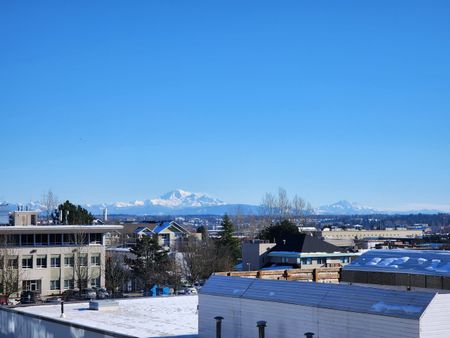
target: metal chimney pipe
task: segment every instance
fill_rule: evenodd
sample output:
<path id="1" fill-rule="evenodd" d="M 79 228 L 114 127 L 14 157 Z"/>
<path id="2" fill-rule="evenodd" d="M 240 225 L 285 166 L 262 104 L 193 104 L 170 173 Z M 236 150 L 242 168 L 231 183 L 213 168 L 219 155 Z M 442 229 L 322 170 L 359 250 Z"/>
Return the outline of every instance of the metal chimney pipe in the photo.
<path id="1" fill-rule="evenodd" d="M 64 301 L 61 301 L 61 313 L 60 317 L 63 318 L 65 318 L 64 309 Z"/>
<path id="2" fill-rule="evenodd" d="M 305 337 L 308 338 L 313 338 L 314 334 L 315 333 L 309 332 L 304 333 Z"/>
<path id="3" fill-rule="evenodd" d="M 259 334 L 259 338 L 265 338 L 265 333 L 266 321 L 258 321 L 257 324 Z"/>
<path id="4" fill-rule="evenodd" d="M 214 319 L 216 320 L 216 338 L 221 338 L 221 333 L 222 321 L 224 318 L 220 316 L 216 316 Z"/>

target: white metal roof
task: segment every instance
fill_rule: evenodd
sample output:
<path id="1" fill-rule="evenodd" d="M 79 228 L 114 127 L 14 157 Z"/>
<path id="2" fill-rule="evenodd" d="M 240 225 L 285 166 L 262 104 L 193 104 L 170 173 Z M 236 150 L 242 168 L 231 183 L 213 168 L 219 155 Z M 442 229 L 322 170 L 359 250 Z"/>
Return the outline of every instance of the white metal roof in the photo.
<path id="1" fill-rule="evenodd" d="M 450 251 L 436 250 L 413 250 L 395 249 L 393 250 L 371 250 L 366 252 L 350 264 L 344 267 L 343 270 L 358 271 L 390 272 L 443 276 L 450 276 Z"/>
<path id="2" fill-rule="evenodd" d="M 351 285 L 289 281 L 269 280 L 236 277 L 212 276 L 205 284 L 200 293 L 209 295 L 257 300 L 271 302 L 276 302 L 346 311 L 412 319 L 419 319 L 422 314 L 436 294 L 432 293 L 390 290 Z"/>

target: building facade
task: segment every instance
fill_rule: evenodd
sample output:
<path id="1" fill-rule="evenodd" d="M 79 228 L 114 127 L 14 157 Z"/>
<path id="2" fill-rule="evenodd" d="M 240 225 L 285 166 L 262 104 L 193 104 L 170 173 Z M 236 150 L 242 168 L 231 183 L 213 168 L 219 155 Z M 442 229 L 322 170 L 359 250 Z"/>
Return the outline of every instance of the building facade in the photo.
<path id="1" fill-rule="evenodd" d="M 105 261 L 105 233 L 122 229 L 120 225 L 61 225 L 51 226 L 16 225 L 0 227 L 0 269 L 17 269 L 19 291 L 29 290 L 38 292 L 44 296 L 59 294 L 65 290 L 76 288 L 81 285 L 85 287 L 105 287 L 104 273 Z"/>

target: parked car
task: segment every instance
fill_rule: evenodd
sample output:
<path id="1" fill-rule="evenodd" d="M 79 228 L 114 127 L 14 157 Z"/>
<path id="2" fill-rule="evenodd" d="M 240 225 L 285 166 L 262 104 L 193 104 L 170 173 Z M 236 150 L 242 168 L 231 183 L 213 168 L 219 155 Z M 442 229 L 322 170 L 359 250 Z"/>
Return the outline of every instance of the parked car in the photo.
<path id="1" fill-rule="evenodd" d="M 196 288 L 194 287 L 190 287 L 186 288 L 186 294 L 195 295 L 199 294 L 198 293 Z"/>
<path id="2" fill-rule="evenodd" d="M 60 303 L 62 298 L 60 297 L 54 296 L 56 297 L 49 297 L 45 299 L 45 303 Z"/>
<path id="3" fill-rule="evenodd" d="M 96 292 L 97 299 L 106 299 L 110 297 L 109 293 L 108 292 L 105 288 L 98 288 L 95 290 Z"/>
<path id="4" fill-rule="evenodd" d="M 80 298 L 85 300 L 96 299 L 97 295 L 96 291 L 94 289 L 90 288 L 85 288 L 87 289 L 83 289 L 81 293 L 81 297 Z"/>
<path id="5" fill-rule="evenodd" d="M 70 289 L 65 291 L 62 294 L 62 300 L 65 301 L 76 300 L 80 299 L 79 289 Z"/>
<path id="6" fill-rule="evenodd" d="M 36 291 L 24 291 L 21 293 L 20 302 L 22 304 L 31 304 L 42 303 L 42 300 L 40 296 L 40 293 Z"/>

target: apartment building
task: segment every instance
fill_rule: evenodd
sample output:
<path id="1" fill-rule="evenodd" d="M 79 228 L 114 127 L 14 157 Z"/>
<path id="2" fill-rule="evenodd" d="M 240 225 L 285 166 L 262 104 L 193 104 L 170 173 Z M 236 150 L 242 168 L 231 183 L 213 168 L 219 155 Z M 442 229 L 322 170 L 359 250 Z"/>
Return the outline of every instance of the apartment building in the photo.
<path id="1" fill-rule="evenodd" d="M 411 229 L 397 229 L 375 230 L 334 230 L 324 229 L 322 232 L 322 236 L 324 240 L 343 240 L 366 239 L 381 239 L 379 238 L 388 239 L 415 238 L 421 238 L 423 235 L 423 230 Z"/>
<path id="2" fill-rule="evenodd" d="M 0 226 L 0 268 L 6 269 L 8 268 L 17 269 L 19 290 L 39 291 L 43 296 L 62 293 L 64 290 L 77 288 L 77 280 L 82 280 L 85 287 L 93 286 L 104 287 L 105 283 L 104 275 L 105 257 L 105 233 L 121 230 L 123 226 L 117 225 L 43 225 L 23 224 L 21 215 L 21 211 L 17 211 L 18 215 L 13 215 L 13 219 L 18 219 L 20 225 L 12 224 L 12 226 Z M 26 216 L 30 216 L 29 211 Z"/>

